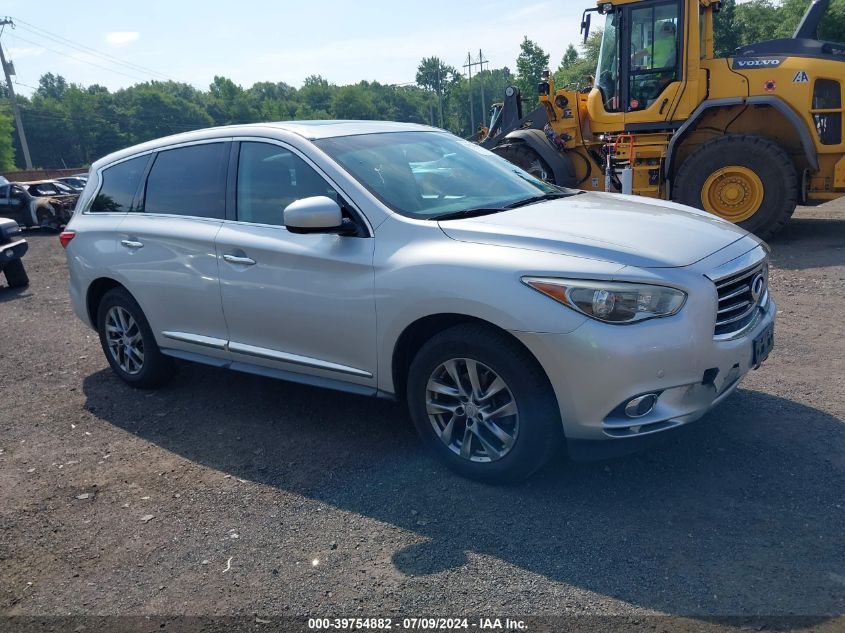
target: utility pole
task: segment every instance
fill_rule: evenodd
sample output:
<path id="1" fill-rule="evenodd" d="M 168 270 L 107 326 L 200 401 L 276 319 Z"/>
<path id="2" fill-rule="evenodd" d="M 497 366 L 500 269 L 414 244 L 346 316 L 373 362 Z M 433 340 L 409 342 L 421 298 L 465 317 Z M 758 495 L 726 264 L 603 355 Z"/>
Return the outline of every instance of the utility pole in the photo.
<path id="1" fill-rule="evenodd" d="M 443 108 L 443 99 L 442 66 L 442 62 L 438 62 L 438 66 L 437 73 L 438 71 L 437 88 L 438 99 L 439 117 L 439 127 L 444 129 Z"/>
<path id="2" fill-rule="evenodd" d="M 484 89 L 484 79 L 483 77 L 484 65 L 488 61 L 484 59 L 483 54 L 481 49 L 479 49 L 479 55 L 480 75 L 481 98 L 482 106 L 482 117 L 484 117 L 483 123 L 486 123 L 487 112 L 486 105 Z"/>
<path id="3" fill-rule="evenodd" d="M 11 105 L 23 151 L 26 169 L 30 170 L 33 168 L 30 153 L 18 107 L 11 77 L 15 74 L 14 68 L 11 63 L 6 61 L 5 55 L 2 48 L 2 44 L 0 42 L 0 57 L 7 84 Z M 10 24 L 14 29 L 14 23 L 10 18 L 0 19 L 0 28 Z"/>
<path id="4" fill-rule="evenodd" d="M 474 64 L 470 53 L 468 51 L 467 62 L 463 67 L 468 69 L 468 92 L 470 115 L 471 123 L 470 134 L 475 135 L 476 131 L 475 129 L 474 112 L 472 94 L 472 68 Z"/>
<path id="5" fill-rule="evenodd" d="M 470 53 L 468 53 L 467 62 L 463 67 L 468 69 L 469 83 L 469 96 L 471 123 L 473 134 L 475 133 L 474 112 L 472 98 L 472 68 L 479 65 L 480 69 L 478 76 L 480 85 L 482 113 L 482 124 L 485 124 L 486 110 L 486 103 L 484 89 L 484 82 L 483 73 L 485 64 L 489 64 L 488 60 L 484 59 L 483 54 L 480 48 L 478 61 L 474 61 Z"/>

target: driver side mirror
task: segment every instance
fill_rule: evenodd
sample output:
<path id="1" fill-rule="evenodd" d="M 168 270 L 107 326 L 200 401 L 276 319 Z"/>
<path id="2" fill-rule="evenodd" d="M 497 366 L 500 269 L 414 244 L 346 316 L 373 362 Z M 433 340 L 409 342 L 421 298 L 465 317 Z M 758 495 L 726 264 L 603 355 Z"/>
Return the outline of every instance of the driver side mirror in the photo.
<path id="1" fill-rule="evenodd" d="M 341 207 L 336 201 L 326 196 L 314 196 L 294 201 L 284 209 L 284 224 L 289 232 L 299 234 L 315 234 L 313 233 L 348 235 L 356 235 L 358 231 L 354 223 L 350 220 L 343 218 Z"/>
<path id="2" fill-rule="evenodd" d="M 581 27 L 581 31 L 584 36 L 584 44 L 588 41 L 590 31 L 591 23 L 591 13 L 585 12 L 582 20 Z"/>

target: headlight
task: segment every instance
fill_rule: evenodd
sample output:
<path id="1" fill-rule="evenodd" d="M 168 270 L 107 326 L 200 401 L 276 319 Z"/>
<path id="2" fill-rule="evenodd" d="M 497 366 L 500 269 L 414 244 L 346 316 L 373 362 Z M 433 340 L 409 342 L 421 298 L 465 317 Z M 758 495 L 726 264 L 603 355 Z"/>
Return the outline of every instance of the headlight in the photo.
<path id="1" fill-rule="evenodd" d="M 644 284 L 529 277 L 523 277 L 522 281 L 529 286 L 557 301 L 585 315 L 606 323 L 627 324 L 654 318 L 670 316 L 676 314 L 684 305 L 687 295 L 682 291 L 668 287 Z"/>

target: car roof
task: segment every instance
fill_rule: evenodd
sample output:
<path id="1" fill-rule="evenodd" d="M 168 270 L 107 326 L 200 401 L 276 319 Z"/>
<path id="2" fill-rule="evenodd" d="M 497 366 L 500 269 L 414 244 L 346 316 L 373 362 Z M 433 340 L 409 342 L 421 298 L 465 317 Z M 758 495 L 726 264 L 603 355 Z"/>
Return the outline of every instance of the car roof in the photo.
<path id="1" fill-rule="evenodd" d="M 312 121 L 290 121 L 257 123 L 214 127 L 177 134 L 153 140 L 112 153 L 95 162 L 91 167 L 92 172 L 102 166 L 133 155 L 171 145 L 222 137 L 226 135 L 235 136 L 251 136 L 259 134 L 263 131 L 281 131 L 297 135 L 309 141 L 327 138 L 368 134 L 377 134 L 415 131 L 420 132 L 446 132 L 441 129 L 419 124 L 382 121 L 345 120 L 316 120 Z"/>

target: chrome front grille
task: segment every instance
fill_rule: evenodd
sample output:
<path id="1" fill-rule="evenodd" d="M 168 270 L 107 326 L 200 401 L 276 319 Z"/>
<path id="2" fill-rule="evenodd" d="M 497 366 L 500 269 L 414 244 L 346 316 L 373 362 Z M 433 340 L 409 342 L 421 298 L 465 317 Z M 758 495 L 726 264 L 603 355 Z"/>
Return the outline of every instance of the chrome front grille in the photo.
<path id="1" fill-rule="evenodd" d="M 758 308 L 766 303 L 768 296 L 768 264 L 764 261 L 753 267 L 727 277 L 715 281 L 718 297 L 718 304 L 714 334 L 720 337 L 735 334 L 750 324 L 756 317 Z"/>

